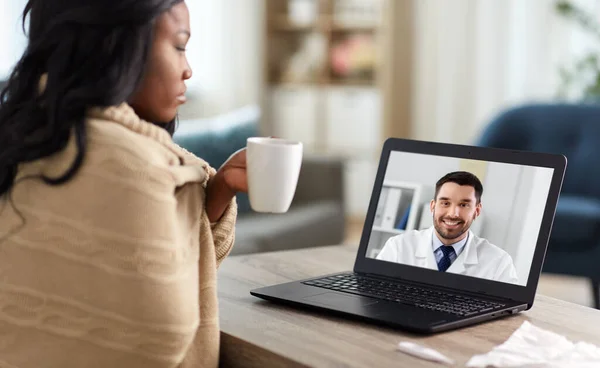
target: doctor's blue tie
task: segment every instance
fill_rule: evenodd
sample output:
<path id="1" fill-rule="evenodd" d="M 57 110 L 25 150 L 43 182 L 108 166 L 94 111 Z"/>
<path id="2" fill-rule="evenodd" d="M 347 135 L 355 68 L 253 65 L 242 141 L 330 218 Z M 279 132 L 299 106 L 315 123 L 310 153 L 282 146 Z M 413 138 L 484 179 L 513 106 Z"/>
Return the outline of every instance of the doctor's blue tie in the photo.
<path id="1" fill-rule="evenodd" d="M 452 246 L 448 246 L 442 245 L 444 246 L 440 246 L 441 252 L 442 250 L 443 255 L 439 262 L 438 263 L 438 269 L 443 272 L 447 270 L 450 266 L 452 262 L 451 258 L 452 257 L 450 256 L 455 254 L 454 248 Z"/>

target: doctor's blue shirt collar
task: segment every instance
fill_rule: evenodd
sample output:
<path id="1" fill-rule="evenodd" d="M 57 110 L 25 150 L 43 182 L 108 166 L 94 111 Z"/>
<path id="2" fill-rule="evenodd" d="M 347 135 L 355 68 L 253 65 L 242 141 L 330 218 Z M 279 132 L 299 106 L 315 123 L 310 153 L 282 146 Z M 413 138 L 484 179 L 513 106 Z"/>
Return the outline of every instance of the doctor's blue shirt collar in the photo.
<path id="1" fill-rule="evenodd" d="M 467 236 L 463 239 L 457 243 L 451 244 L 453 247 L 457 257 L 459 256 L 464 249 L 465 246 L 469 238 L 469 231 L 467 231 Z M 433 252 L 435 252 L 439 247 L 444 245 L 440 239 L 438 237 L 435 231 L 433 231 L 432 240 L 432 244 Z"/>

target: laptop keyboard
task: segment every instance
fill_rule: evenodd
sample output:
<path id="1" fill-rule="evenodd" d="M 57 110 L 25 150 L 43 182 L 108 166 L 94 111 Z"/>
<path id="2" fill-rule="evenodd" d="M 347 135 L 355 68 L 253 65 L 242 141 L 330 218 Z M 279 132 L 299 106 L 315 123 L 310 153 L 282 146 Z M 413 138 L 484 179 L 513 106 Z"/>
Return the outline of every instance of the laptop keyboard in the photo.
<path id="1" fill-rule="evenodd" d="M 463 295 L 454 294 L 434 289 L 425 288 L 413 285 L 398 283 L 366 277 L 354 274 L 342 274 L 301 282 L 304 284 L 342 292 L 375 298 L 415 306 L 421 308 L 445 312 L 461 316 L 468 316 L 483 312 L 494 310 L 505 306 L 505 304 L 478 299 Z"/>

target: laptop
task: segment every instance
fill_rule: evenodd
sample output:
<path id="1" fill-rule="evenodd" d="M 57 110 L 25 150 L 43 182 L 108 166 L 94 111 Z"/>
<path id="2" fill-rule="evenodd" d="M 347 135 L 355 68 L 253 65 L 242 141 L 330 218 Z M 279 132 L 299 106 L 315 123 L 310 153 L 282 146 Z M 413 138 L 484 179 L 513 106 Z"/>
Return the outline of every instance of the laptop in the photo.
<path id="1" fill-rule="evenodd" d="M 250 295 L 275 302 L 329 312 L 418 333 L 436 333 L 519 313 L 532 307 L 567 163 L 566 157 L 559 155 L 390 138 L 384 144 L 353 270 L 254 289 Z"/>

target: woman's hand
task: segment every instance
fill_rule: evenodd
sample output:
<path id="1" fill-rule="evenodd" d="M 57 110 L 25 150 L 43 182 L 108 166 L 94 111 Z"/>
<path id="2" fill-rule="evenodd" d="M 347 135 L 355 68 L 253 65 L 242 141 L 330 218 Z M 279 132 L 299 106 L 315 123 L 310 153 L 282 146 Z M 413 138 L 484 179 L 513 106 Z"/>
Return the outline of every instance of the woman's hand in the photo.
<path id="1" fill-rule="evenodd" d="M 248 186 L 246 170 L 246 149 L 244 148 L 233 154 L 221 167 L 217 172 L 215 176 L 210 179 L 207 186 L 206 209 L 209 219 L 211 223 L 218 221 L 222 216 L 237 192 L 248 192 Z"/>
<path id="2" fill-rule="evenodd" d="M 246 148 L 237 151 L 227 160 L 219 170 L 223 172 L 225 183 L 229 188 L 235 192 L 241 192 L 248 193 L 248 186 L 246 168 Z"/>

